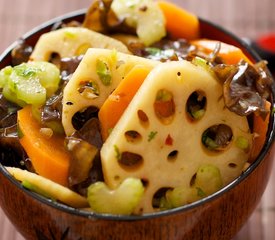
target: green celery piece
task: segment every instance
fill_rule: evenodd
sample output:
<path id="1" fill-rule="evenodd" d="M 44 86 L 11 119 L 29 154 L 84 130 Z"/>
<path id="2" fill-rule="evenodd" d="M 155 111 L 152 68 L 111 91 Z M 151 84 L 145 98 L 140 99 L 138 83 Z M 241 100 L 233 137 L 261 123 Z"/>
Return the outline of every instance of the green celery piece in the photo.
<path id="1" fill-rule="evenodd" d="M 0 75 L 0 88 L 4 88 L 4 87 L 6 84 L 12 71 L 12 67 L 10 66 L 8 66 L 6 67 L 2 69 L 1 68 Z"/>
<path id="2" fill-rule="evenodd" d="M 46 98 L 54 94 L 57 90 L 59 86 L 60 78 L 60 72 L 58 68 L 54 65 L 50 63 L 46 62 L 30 62 L 26 63 L 23 63 L 14 67 L 7 67 L 1 70 L 0 75 L 0 79 L 1 83 L 4 82 L 3 93 L 4 97 L 10 101 L 15 103 L 22 107 L 28 104 L 36 105 L 40 105 L 45 104 Z"/>
<path id="3" fill-rule="evenodd" d="M 21 107 L 24 107 L 26 104 L 26 102 L 22 100 L 18 99 L 18 98 L 16 94 L 17 93 L 12 92 L 9 87 L 7 83 L 2 90 L 3 95 L 7 100 L 16 104 Z"/>
<path id="4" fill-rule="evenodd" d="M 104 182 L 97 182 L 89 186 L 88 191 L 88 201 L 92 210 L 99 213 L 106 213 L 120 215 L 130 215 L 138 205 L 142 197 L 144 192 L 144 188 L 142 183 L 140 179 L 132 178 L 126 178 L 117 189 L 112 190 L 108 188 Z"/>
<path id="5" fill-rule="evenodd" d="M 237 147 L 238 147 L 243 150 L 246 151 L 249 147 L 249 143 L 248 139 L 242 136 L 238 136 L 236 140 L 236 143 Z"/>
<path id="6" fill-rule="evenodd" d="M 213 150 L 218 149 L 219 146 L 212 138 L 208 137 L 208 131 L 205 131 L 202 136 L 202 142 L 204 145 L 206 147 L 211 150 Z"/>
<path id="7" fill-rule="evenodd" d="M 174 206 L 173 206 L 171 201 L 168 200 L 166 196 L 165 197 L 161 197 L 159 207 L 159 209 L 163 211 L 164 210 L 166 210 L 174 208 Z"/>
<path id="8" fill-rule="evenodd" d="M 209 164 L 205 164 L 201 166 L 200 167 L 196 174 L 196 178 L 195 180 L 194 187 L 198 189 L 199 191 L 197 192 L 202 192 L 207 196 L 219 190 L 223 185 L 221 174 L 219 168 L 213 165 Z"/>
<path id="9" fill-rule="evenodd" d="M 221 175 L 219 170 L 216 166 L 209 164 L 201 165 L 196 173 L 196 178 L 193 186 L 187 187 L 180 186 L 166 192 L 165 199 L 162 199 L 161 205 L 162 209 L 166 209 L 178 207 L 194 202 L 215 192 L 219 190 L 223 185 Z"/>
<path id="10" fill-rule="evenodd" d="M 204 109 L 200 109 L 196 111 L 192 111 L 191 114 L 194 118 L 194 119 L 198 120 L 202 118 L 204 116 L 205 112 L 205 110 Z"/>
<path id="11" fill-rule="evenodd" d="M 182 206 L 200 199 L 200 198 L 197 193 L 197 189 L 190 187 L 183 187 L 179 186 L 181 187 L 177 187 L 172 190 L 167 191 L 166 196 L 166 201 L 169 203 L 166 203 L 166 206 L 171 206 L 169 207 L 174 208 Z"/>
<path id="12" fill-rule="evenodd" d="M 9 82 L 9 86 L 10 90 L 16 94 L 17 98 L 23 101 L 28 104 L 38 105 L 42 105 L 46 100 L 46 89 L 41 85 L 39 80 L 37 77 L 33 77 L 33 76 L 29 78 L 23 79 L 14 72 L 13 72 L 10 77 Z"/>
<path id="13" fill-rule="evenodd" d="M 41 62 L 30 62 L 29 61 L 28 66 L 32 68 L 37 69 L 37 76 L 39 79 L 41 85 L 46 89 L 47 93 L 47 97 L 52 96 L 58 89 L 60 81 L 60 71 L 55 65 L 48 62 L 44 62 L 40 61 Z"/>

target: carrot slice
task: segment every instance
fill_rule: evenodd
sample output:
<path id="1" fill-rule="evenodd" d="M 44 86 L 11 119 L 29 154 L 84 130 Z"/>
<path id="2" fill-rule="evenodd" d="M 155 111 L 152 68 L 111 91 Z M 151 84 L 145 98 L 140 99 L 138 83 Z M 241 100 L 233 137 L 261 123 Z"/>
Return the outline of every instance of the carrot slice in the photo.
<path id="1" fill-rule="evenodd" d="M 270 115 L 271 102 L 267 101 L 265 103 L 265 108 L 268 112 L 268 113 L 264 120 L 259 114 L 254 114 L 253 121 L 253 131 L 255 135 L 254 139 L 253 140 L 253 145 L 251 151 L 250 159 L 249 162 L 253 162 L 257 157 L 260 153 L 265 143 L 266 139 L 266 135 L 268 130 L 268 127 Z"/>
<path id="2" fill-rule="evenodd" d="M 226 64 L 236 64 L 241 60 L 243 59 L 244 60 L 251 64 L 253 64 L 251 62 L 242 51 L 241 49 L 232 45 L 224 43 L 221 43 L 221 48 L 218 55 L 224 60 Z M 191 42 L 193 44 L 204 51 L 204 52 L 208 54 L 212 52 L 215 49 L 218 42 L 217 40 L 201 39 L 197 40 L 195 40 Z"/>
<path id="3" fill-rule="evenodd" d="M 171 35 L 171 37 L 176 39 L 179 38 L 184 38 L 190 40 L 195 39 L 199 37 L 199 21 L 197 17 L 193 14 L 171 3 L 164 1 L 162 1 L 157 2 L 157 3 L 164 15 L 166 20 L 166 28 L 167 32 Z"/>
<path id="4" fill-rule="evenodd" d="M 32 116 L 32 107 L 29 105 L 18 111 L 18 121 L 20 133 L 20 142 L 29 157 L 36 172 L 40 175 L 64 186 L 67 186 L 68 171 L 69 167 L 70 156 L 64 147 L 64 137 L 57 135 L 48 136 L 45 134 L 41 133 L 41 126 L 37 120 Z"/>
<path id="5" fill-rule="evenodd" d="M 151 70 L 151 68 L 143 66 L 139 66 L 137 65 L 126 75 L 124 79 L 113 92 L 104 103 L 100 109 L 98 116 L 101 124 L 101 129 L 102 137 L 105 142 L 110 132 L 116 124 L 120 118 L 135 94 Z"/>

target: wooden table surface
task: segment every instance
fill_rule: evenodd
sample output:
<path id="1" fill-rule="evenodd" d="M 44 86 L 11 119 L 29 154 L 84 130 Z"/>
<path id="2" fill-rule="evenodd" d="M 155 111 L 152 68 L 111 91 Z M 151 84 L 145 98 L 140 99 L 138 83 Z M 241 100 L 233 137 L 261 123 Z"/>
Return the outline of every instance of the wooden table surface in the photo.
<path id="1" fill-rule="evenodd" d="M 271 0 L 263 0 L 259 1 L 249 0 L 232 0 L 228 1 L 212 0 L 203 1 L 199 0 L 173 0 L 178 4 L 193 12 L 199 16 L 220 24 L 241 37 L 255 38 L 260 35 L 275 31 L 275 16 L 274 12 L 275 6 L 275 1 Z M 0 0 L 0 52 L 3 52 L 4 49 L 26 32 L 45 21 L 65 13 L 88 7 L 91 1 L 87 0 L 34 0 Z M 275 181 L 275 169 L 274 167 L 270 181 L 259 205 L 249 220 L 233 240 L 271 240 L 275 239 L 275 189 L 273 185 Z M 24 238 L 16 230 L 0 208 L 0 240 L 23 240 Z"/>

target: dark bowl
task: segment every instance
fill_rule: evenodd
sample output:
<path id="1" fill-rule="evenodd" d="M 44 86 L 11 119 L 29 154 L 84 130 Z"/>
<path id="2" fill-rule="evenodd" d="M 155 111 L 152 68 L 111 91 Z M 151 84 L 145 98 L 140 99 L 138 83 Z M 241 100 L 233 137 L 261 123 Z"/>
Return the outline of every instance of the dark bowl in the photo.
<path id="1" fill-rule="evenodd" d="M 116 216 L 91 213 L 66 206 L 49 200 L 25 189 L 12 177 L 8 173 L 0 163 L 0 204 L 5 213 L 21 234 L 27 239 L 90 239 L 139 239 L 193 239 L 207 239 L 211 240 L 230 239 L 236 234 L 247 220 L 259 202 L 267 184 L 271 171 L 274 153 L 274 138 L 275 122 L 273 113 L 270 118 L 269 128 L 266 142 L 260 154 L 254 163 L 241 175 L 231 183 L 216 193 L 197 202 L 171 210 L 138 216 Z M 254 62 L 260 60 L 258 56 L 245 42 L 218 26 L 207 21 L 200 19 L 201 37 L 219 40 L 236 46 L 242 49 L 247 56 Z M 28 44 L 34 45 L 38 39 L 40 35 L 50 30 L 55 23 L 61 20 L 68 22 L 72 20 L 83 20 L 85 11 L 81 10 L 52 20 L 34 29 L 23 37 Z M 15 43 L 0 56 L 0 69 L 11 63 L 11 51 Z"/>

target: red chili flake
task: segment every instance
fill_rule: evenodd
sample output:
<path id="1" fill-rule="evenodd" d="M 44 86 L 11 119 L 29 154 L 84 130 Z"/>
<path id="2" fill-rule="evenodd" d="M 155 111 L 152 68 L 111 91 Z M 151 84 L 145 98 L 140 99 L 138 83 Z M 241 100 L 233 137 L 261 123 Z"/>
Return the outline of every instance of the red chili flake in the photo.
<path id="1" fill-rule="evenodd" d="M 173 145 L 173 139 L 169 133 L 165 141 L 165 144 L 171 146 Z"/>

